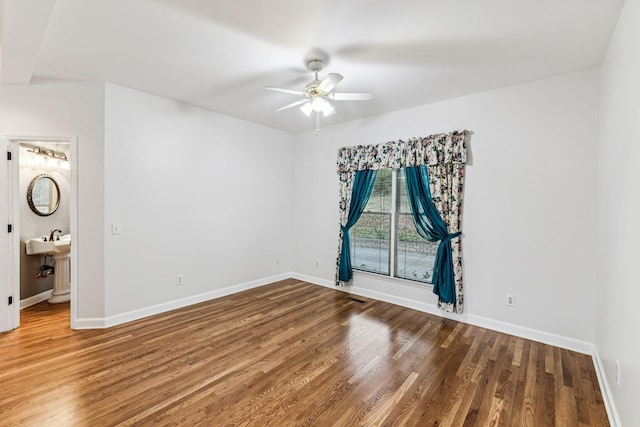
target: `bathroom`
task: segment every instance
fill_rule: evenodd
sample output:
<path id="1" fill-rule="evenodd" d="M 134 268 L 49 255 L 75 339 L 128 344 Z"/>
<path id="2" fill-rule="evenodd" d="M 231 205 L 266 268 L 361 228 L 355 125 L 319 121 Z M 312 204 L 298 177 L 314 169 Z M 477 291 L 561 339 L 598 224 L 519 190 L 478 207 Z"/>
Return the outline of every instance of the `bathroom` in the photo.
<path id="1" fill-rule="evenodd" d="M 71 205 L 70 200 L 71 188 L 70 147 L 69 143 L 30 141 L 19 143 L 19 193 L 20 217 L 20 309 L 46 301 L 50 303 L 67 303 L 70 299 L 70 263 L 69 244 Z M 34 245 L 41 242 L 49 242 L 52 233 L 54 237 L 52 243 L 52 249 Z"/>

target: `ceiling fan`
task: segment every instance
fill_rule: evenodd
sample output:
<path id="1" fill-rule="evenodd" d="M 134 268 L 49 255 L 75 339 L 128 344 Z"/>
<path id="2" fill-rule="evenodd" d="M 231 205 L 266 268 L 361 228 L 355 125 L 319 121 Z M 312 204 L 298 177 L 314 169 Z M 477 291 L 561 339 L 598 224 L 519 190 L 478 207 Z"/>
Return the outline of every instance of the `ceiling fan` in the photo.
<path id="1" fill-rule="evenodd" d="M 286 89 L 277 87 L 269 86 L 266 89 L 279 92 L 301 96 L 304 98 L 279 108 L 275 111 L 280 111 L 299 106 L 301 111 L 310 118 L 312 112 L 316 112 L 316 135 L 319 134 L 319 126 L 320 112 L 325 118 L 333 115 L 335 110 L 329 101 L 366 101 L 373 98 L 373 94 L 368 92 L 348 92 L 338 93 L 333 91 L 337 84 L 343 79 L 342 75 L 335 73 L 328 74 L 323 80 L 319 80 L 318 73 L 323 69 L 324 65 L 323 61 L 317 59 L 313 59 L 307 62 L 307 68 L 311 71 L 315 73 L 315 79 L 307 84 L 304 91 Z"/>

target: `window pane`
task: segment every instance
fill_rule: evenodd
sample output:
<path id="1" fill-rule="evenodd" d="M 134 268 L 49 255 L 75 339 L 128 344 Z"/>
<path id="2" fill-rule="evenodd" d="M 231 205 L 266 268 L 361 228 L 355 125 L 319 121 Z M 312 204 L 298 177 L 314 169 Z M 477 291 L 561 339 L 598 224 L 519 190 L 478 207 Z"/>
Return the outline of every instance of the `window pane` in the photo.
<path id="1" fill-rule="evenodd" d="M 410 214 L 411 212 L 407 194 L 406 185 L 406 179 L 404 169 L 397 169 L 397 194 L 398 202 L 396 206 L 396 211 L 399 213 L 406 213 Z"/>
<path id="2" fill-rule="evenodd" d="M 351 230 L 351 245 L 352 267 L 355 269 L 384 274 L 388 275 L 390 270 L 389 267 L 391 215 L 388 213 L 372 213 L 364 212 L 358 222 Z"/>
<path id="3" fill-rule="evenodd" d="M 411 214 L 406 214 L 398 213 L 396 217 L 397 226 L 396 239 L 396 276 L 402 278 L 424 282 L 431 283 L 431 278 L 437 247 L 437 243 L 433 243 L 424 239 L 416 232 L 414 223 Z"/>
<path id="4" fill-rule="evenodd" d="M 392 170 L 378 170 L 371 196 L 364 211 L 357 224 L 351 229 L 351 244 L 352 268 L 361 270 L 390 275 L 390 248 L 392 197 Z"/>
<path id="5" fill-rule="evenodd" d="M 392 209 L 392 202 L 391 198 L 392 194 L 392 170 L 389 169 L 377 171 L 376 179 L 372 193 L 365 209 L 365 212 L 390 213 Z"/>
<path id="6" fill-rule="evenodd" d="M 403 169 L 399 169 L 397 175 L 397 189 L 398 199 L 396 207 L 396 240 L 395 244 L 396 248 L 395 273 L 397 277 L 424 282 L 431 283 L 431 277 L 438 244 L 430 242 L 422 238 L 417 232 L 415 228 L 408 201 L 406 186 L 406 181 Z"/>

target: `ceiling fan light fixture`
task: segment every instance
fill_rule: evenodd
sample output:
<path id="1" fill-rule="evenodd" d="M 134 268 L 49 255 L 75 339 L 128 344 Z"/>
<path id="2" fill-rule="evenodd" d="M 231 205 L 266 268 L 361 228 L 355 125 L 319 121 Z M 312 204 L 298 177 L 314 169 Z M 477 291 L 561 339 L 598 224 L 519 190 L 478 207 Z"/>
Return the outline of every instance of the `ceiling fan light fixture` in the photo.
<path id="1" fill-rule="evenodd" d="M 312 110 L 318 113 L 323 113 L 323 117 L 327 117 L 335 113 L 335 109 L 327 99 L 324 96 L 318 95 L 313 97 L 311 104 Z"/>
<path id="2" fill-rule="evenodd" d="M 316 135 L 319 133 L 320 113 L 326 118 L 332 116 L 336 112 L 331 101 L 365 101 L 369 100 L 374 96 L 370 93 L 360 92 L 349 92 L 335 93 L 333 91 L 337 84 L 343 80 L 343 76 L 337 73 L 329 73 L 321 81 L 318 77 L 319 71 L 323 69 L 324 65 L 322 60 L 314 59 L 307 62 L 307 66 L 310 71 L 314 72 L 314 80 L 307 84 L 304 91 L 299 91 L 269 86 L 266 87 L 268 90 L 301 96 L 303 98 L 279 108 L 275 111 L 280 111 L 299 106 L 301 111 L 309 118 L 315 112 L 316 130 Z"/>
<path id="3" fill-rule="evenodd" d="M 322 110 L 323 115 L 325 118 L 330 116 L 334 114 L 335 113 L 335 109 L 334 108 L 326 99 L 323 105 Z"/>
<path id="4" fill-rule="evenodd" d="M 329 103 L 322 97 L 320 96 L 314 96 L 312 102 L 311 100 L 311 104 L 312 106 L 314 111 L 319 112 L 323 111 L 325 107 L 325 104 Z"/>
<path id="5" fill-rule="evenodd" d="M 315 110 L 314 109 L 310 102 L 306 102 L 308 103 L 304 103 L 300 108 L 301 111 L 308 117 L 310 117 L 311 113 Z"/>

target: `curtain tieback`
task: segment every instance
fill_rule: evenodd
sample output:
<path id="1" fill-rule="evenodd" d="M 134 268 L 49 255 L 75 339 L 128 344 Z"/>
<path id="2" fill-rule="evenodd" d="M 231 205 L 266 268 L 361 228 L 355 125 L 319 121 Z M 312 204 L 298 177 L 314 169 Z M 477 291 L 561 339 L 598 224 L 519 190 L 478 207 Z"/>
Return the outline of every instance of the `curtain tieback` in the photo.
<path id="1" fill-rule="evenodd" d="M 461 232 L 459 231 L 448 235 L 443 239 L 441 240 L 441 244 L 452 240 L 453 239 L 461 235 Z"/>
<path id="2" fill-rule="evenodd" d="M 346 227 L 342 225 L 340 225 L 340 227 L 341 231 L 345 232 L 349 230 L 351 228 L 347 227 Z"/>

